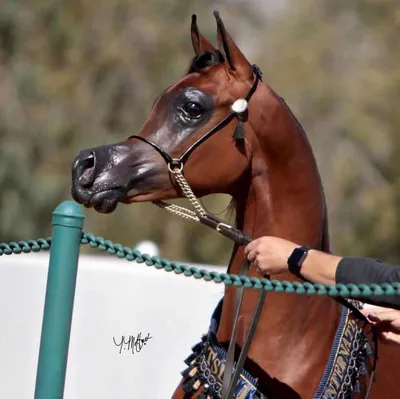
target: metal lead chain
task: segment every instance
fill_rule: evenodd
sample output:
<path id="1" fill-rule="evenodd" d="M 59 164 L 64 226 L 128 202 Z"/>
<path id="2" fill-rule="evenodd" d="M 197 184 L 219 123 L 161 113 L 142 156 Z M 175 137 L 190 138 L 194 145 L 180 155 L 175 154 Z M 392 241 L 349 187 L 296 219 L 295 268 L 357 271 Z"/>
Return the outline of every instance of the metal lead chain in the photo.
<path id="1" fill-rule="evenodd" d="M 170 172 L 174 175 L 176 180 L 185 196 L 189 201 L 192 205 L 195 211 L 190 210 L 186 208 L 173 204 L 169 204 L 163 201 L 154 201 L 153 203 L 161 208 L 166 210 L 185 219 L 200 222 L 200 216 L 203 216 L 207 213 L 197 198 L 194 194 L 188 183 L 182 173 L 183 168 L 181 164 L 172 165 L 168 164 L 168 168 Z"/>
<path id="2" fill-rule="evenodd" d="M 187 199 L 188 199 L 193 206 L 197 215 L 199 216 L 203 216 L 207 213 L 197 198 L 194 194 L 191 188 L 182 173 L 181 169 L 175 169 L 174 168 L 173 173 L 179 185 Z"/>
<path id="3" fill-rule="evenodd" d="M 200 222 L 200 220 L 193 211 L 190 210 L 179 206 L 174 204 L 170 204 L 163 201 L 154 201 L 153 203 L 159 207 L 168 211 L 171 213 L 181 217 L 187 220 L 195 221 L 196 222 Z"/>

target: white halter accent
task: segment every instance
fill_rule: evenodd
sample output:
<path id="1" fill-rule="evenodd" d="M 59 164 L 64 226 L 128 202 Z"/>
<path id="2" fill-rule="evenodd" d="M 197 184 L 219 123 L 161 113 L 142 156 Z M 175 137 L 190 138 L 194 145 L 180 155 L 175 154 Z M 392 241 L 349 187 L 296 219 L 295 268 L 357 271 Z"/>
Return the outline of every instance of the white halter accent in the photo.
<path id="1" fill-rule="evenodd" d="M 247 99 L 240 98 L 242 99 L 237 99 L 232 105 L 231 107 L 232 111 L 236 113 L 236 114 L 240 114 L 244 113 L 247 110 L 248 106 L 248 102 L 245 100 Z"/>

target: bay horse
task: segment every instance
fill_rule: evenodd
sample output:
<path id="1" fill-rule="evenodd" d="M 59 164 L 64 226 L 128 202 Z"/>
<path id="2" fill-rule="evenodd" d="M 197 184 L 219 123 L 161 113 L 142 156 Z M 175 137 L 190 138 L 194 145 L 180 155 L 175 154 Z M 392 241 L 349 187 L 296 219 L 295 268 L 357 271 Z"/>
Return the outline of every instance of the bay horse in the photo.
<path id="1" fill-rule="evenodd" d="M 322 184 L 311 146 L 303 129 L 286 104 L 262 79 L 260 71 L 251 65 L 226 30 L 219 15 L 216 11 L 218 48 L 211 44 L 199 31 L 196 18 L 192 16 L 191 37 L 195 55 L 186 74 L 157 98 L 148 117 L 139 133 L 121 142 L 80 151 L 72 166 L 72 196 L 76 201 L 103 213 L 111 213 L 119 203 L 152 202 L 159 204 L 162 200 L 187 197 L 196 205 L 195 198 L 216 193 L 229 194 L 234 200 L 236 215 L 236 228 L 253 238 L 269 235 L 281 237 L 323 251 L 329 251 L 327 212 Z M 369 364 L 352 362 L 352 368 L 339 369 L 357 351 L 332 352 L 333 346 L 346 339 L 345 329 L 337 339 L 338 326 L 343 326 L 343 306 L 331 298 L 270 292 L 263 299 L 257 327 L 251 341 L 237 386 L 242 388 L 222 398 L 365 398 L 369 371 L 360 371 Z M 212 320 L 214 330 L 205 335 L 188 360 L 189 367 L 172 398 L 219 398 L 225 375 L 226 352 L 235 326 L 233 353 L 243 347 L 260 296 L 257 290 L 244 290 L 240 311 L 236 320 L 237 287 L 226 286 L 223 300 L 218 306 Z M 400 370 L 400 350 L 381 345 L 376 373 L 369 398 L 400 398 L 396 378 Z M 244 244 L 236 240 L 228 269 L 229 273 L 240 274 L 244 255 Z M 297 277 L 288 273 L 280 276 L 281 280 L 300 281 Z M 349 371 L 356 373 L 360 390 L 356 389 Z M 262 278 L 258 271 L 251 267 L 248 276 Z M 211 227 L 234 229 L 218 222 Z M 343 345 L 351 345 L 353 333 Z M 363 348 L 371 348 L 365 340 Z"/>

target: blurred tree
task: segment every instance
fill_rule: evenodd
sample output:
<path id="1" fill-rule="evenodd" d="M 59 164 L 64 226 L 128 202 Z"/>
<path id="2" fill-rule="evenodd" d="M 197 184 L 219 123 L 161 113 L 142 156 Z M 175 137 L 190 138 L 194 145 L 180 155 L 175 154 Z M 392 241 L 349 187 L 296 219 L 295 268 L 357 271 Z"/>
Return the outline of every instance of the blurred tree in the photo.
<path id="1" fill-rule="evenodd" d="M 33 2 L 17 3 L 12 0 L 4 0 L 0 12 L 0 181 L 2 189 L 0 196 L 0 242 L 49 235 L 51 226 L 51 212 L 59 202 L 70 197 L 70 166 L 79 149 L 122 140 L 140 128 L 154 99 L 165 88 L 184 74 L 193 55 L 190 38 L 190 16 L 194 11 L 198 14 L 202 30 L 215 38 L 215 23 L 212 17 L 213 2 L 207 0 L 196 6 L 188 2 L 157 0 L 138 1 L 118 0 L 111 1 L 75 0 L 67 2 L 44 0 Z M 205 228 L 177 219 L 150 204 L 140 204 L 128 207 L 121 205 L 114 214 L 105 216 L 88 209 L 85 230 L 132 246 L 141 239 L 152 239 L 162 244 L 162 255 L 177 259 L 213 262 L 222 262 L 229 259 L 230 242 Z M 235 11 L 238 19 L 250 13 L 239 3 L 228 11 L 226 6 L 219 7 L 226 17 Z M 208 204 L 218 210 L 225 207 L 230 198 L 221 195 Z M 201 249 L 196 248 L 201 237 Z"/>
<path id="2" fill-rule="evenodd" d="M 376 0 L 348 2 L 342 0 L 331 2 L 310 0 L 299 3 L 292 1 L 282 14 L 271 23 L 263 36 L 259 35 L 264 43 L 265 52 L 259 55 L 259 61 L 267 73 L 267 79 L 278 92 L 284 96 L 302 123 L 311 140 L 321 172 L 327 196 L 330 221 L 330 231 L 334 250 L 346 254 L 376 257 L 391 261 L 398 261 L 400 256 L 400 235 L 397 229 L 399 224 L 400 166 L 398 161 L 400 140 L 399 134 L 400 116 L 397 107 L 400 97 L 400 49 L 398 45 L 398 33 L 400 22 L 399 1 L 380 1 Z"/>
<path id="3" fill-rule="evenodd" d="M 262 2 L 258 1 L 220 1 L 184 2 L 173 0 L 88 0 L 19 2 L 3 0 L 0 14 L 0 242 L 50 235 L 51 211 L 63 200 L 70 197 L 70 164 L 79 149 L 122 140 L 139 129 L 146 117 L 154 98 L 185 72 L 192 54 L 189 32 L 190 14 L 198 13 L 201 30 L 211 39 L 215 38 L 214 8 L 220 9 L 228 28 L 253 63 L 257 62 L 264 71 L 264 77 L 287 101 L 309 135 L 316 154 L 328 200 L 331 235 L 334 249 L 341 253 L 379 257 L 389 261 L 399 259 L 400 235 L 397 231 L 400 200 L 400 166 L 397 160 L 400 152 L 400 137 L 397 132 L 400 121 L 397 105 L 400 95 L 400 53 L 397 34 L 400 22 L 399 1 L 363 0 L 326 2 L 319 0 Z M 138 240 L 151 239 L 160 243 L 163 256 L 178 260 L 225 263 L 229 260 L 231 243 L 203 226 L 180 220 L 148 203 L 120 207 L 111 215 L 102 215 L 87 209 L 86 230 L 133 247 Z M 203 199 L 212 212 L 221 212 L 229 202 L 227 195 Z"/>

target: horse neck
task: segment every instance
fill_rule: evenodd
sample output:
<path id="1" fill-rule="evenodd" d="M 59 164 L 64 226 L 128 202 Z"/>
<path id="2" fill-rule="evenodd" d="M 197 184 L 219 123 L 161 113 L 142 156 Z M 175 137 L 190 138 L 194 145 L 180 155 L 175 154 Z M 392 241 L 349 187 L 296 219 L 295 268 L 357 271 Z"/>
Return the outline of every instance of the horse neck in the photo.
<path id="1" fill-rule="evenodd" d="M 272 92 L 268 87 L 261 85 L 255 97 L 256 101 L 262 101 L 265 105 L 259 108 L 257 119 L 250 122 L 252 128 L 258 139 L 256 150 L 252 155 L 251 171 L 244 177 L 239 189 L 234 197 L 236 202 L 237 227 L 253 238 L 268 235 L 281 237 L 303 245 L 328 251 L 327 225 L 325 201 L 320 178 L 315 159 L 309 142 L 302 128 L 283 100 Z M 230 272 L 237 273 L 243 258 L 242 250 L 236 248 L 231 263 Z M 240 257 L 240 262 L 235 261 Z"/>

